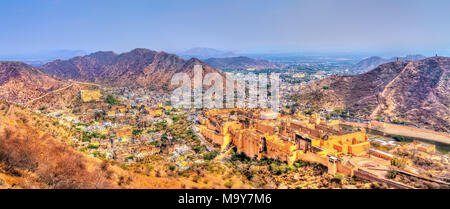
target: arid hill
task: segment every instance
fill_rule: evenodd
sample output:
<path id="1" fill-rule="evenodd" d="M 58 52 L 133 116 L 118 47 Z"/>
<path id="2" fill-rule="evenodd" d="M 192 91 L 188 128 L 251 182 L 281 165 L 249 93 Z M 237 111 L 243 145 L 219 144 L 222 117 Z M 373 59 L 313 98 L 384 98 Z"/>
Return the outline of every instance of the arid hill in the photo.
<path id="1" fill-rule="evenodd" d="M 0 101 L 9 101 L 19 103 L 23 103 L 25 102 L 43 95 L 49 92 L 60 88 L 67 84 L 66 82 L 58 80 L 46 75 L 37 69 L 30 66 L 26 64 L 18 62 L 0 62 Z"/>
<path id="2" fill-rule="evenodd" d="M 450 76 L 450 58 L 446 57 L 433 57 L 418 61 L 397 61 L 381 65 L 374 69 L 366 73 L 355 76 L 334 76 L 321 80 L 301 89 L 299 103 L 304 104 L 309 104 L 313 109 L 324 108 L 338 108 L 347 110 L 359 117 L 372 118 L 382 117 L 388 120 L 399 120 L 408 121 L 431 128 L 450 131 L 450 86 L 449 82 Z"/>
<path id="3" fill-rule="evenodd" d="M 153 87 L 158 88 L 163 87 L 167 87 L 173 75 L 178 72 L 185 72 L 192 75 L 194 63 L 202 65 L 205 73 L 214 72 L 218 71 L 195 58 L 186 61 L 176 55 L 163 52 L 158 52 L 147 49 L 135 49 L 129 52 L 120 54 L 112 52 L 98 52 L 82 57 L 76 57 L 69 60 L 59 60 L 45 64 L 40 68 L 43 72 L 66 79 L 71 79 L 79 81 L 98 83 L 107 85 L 122 86 Z"/>
<path id="4" fill-rule="evenodd" d="M 26 107 L 37 110 L 43 108 L 49 111 L 56 110 L 60 110 L 67 109 L 68 105 L 70 107 L 77 103 L 81 103 L 82 101 L 80 95 L 80 91 L 85 90 L 89 90 L 94 89 L 99 87 L 95 86 L 96 85 L 82 84 L 76 82 L 72 82 L 72 83 L 64 87 L 54 91 L 47 93 L 40 97 L 27 101 Z"/>
<path id="5" fill-rule="evenodd" d="M 280 68 L 274 63 L 270 62 L 266 60 L 262 60 L 254 59 L 248 57 L 240 56 L 240 57 L 218 58 L 211 58 L 204 60 L 206 64 L 207 64 L 215 68 L 222 69 L 261 69 L 276 68 Z"/>
<path id="6" fill-rule="evenodd" d="M 387 59 L 380 57 L 376 56 L 372 56 L 361 61 L 352 66 L 352 72 L 358 73 L 358 74 L 367 72 L 373 69 L 382 64 L 390 62 L 396 61 L 397 57 L 394 57 Z M 425 59 L 426 57 L 422 55 L 409 55 L 402 57 L 398 57 L 400 60 L 409 61 L 413 61 Z"/>

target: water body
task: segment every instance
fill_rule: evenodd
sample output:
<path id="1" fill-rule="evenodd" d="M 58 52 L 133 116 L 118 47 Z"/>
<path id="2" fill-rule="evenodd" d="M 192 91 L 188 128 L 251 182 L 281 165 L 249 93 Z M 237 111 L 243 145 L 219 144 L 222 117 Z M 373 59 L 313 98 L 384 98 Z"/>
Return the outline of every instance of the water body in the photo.
<path id="1" fill-rule="evenodd" d="M 373 134 L 382 136 L 394 138 L 392 137 L 397 136 L 402 136 L 405 140 L 407 142 L 411 142 L 415 140 L 420 141 L 431 144 L 433 144 L 436 146 L 436 150 L 444 154 L 449 154 L 450 152 L 450 144 L 443 143 L 426 139 L 415 137 L 405 136 L 399 135 L 395 135 L 387 134 L 383 132 L 377 130 L 373 130 L 371 129 L 367 131 L 372 134 L 378 132 L 382 134 Z"/>
<path id="2" fill-rule="evenodd" d="M 367 133 L 372 135 L 376 135 L 385 137 L 389 137 L 395 140 L 393 137 L 396 136 L 402 136 L 405 140 L 403 141 L 409 142 L 413 142 L 414 140 L 421 141 L 426 143 L 433 144 L 436 146 L 436 150 L 444 154 L 450 154 L 450 144 L 443 143 L 426 139 L 415 137 L 406 136 L 400 135 L 396 135 L 388 134 L 384 132 L 378 130 L 372 129 L 366 129 Z M 341 130 L 345 131 L 354 132 L 352 131 L 357 131 L 360 129 L 347 125 L 342 124 L 338 126 L 340 126 Z"/>

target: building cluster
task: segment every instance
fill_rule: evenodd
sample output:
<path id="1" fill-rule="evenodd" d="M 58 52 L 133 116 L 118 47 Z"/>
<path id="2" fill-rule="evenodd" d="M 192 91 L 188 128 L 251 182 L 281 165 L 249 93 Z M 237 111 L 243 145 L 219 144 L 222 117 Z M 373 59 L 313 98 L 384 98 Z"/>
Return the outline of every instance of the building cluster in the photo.
<path id="1" fill-rule="evenodd" d="M 223 150 L 230 146 L 235 146 L 238 152 L 245 153 L 247 156 L 260 159 L 266 157 L 286 161 L 291 164 L 298 160 L 303 160 L 319 162 L 325 162 L 329 161 L 334 164 L 342 155 L 357 155 L 355 156 L 367 155 L 370 147 L 367 135 L 364 129 L 353 132 L 344 132 L 339 129 L 338 122 L 334 121 L 331 122 L 321 121 L 319 116 L 314 115 L 310 117 L 299 115 L 282 115 L 272 112 L 259 109 L 246 110 L 242 109 L 221 109 L 217 110 L 213 109 L 205 112 L 199 119 L 199 125 L 200 133 L 208 140 L 212 143 L 218 146 Z"/>
<path id="2" fill-rule="evenodd" d="M 146 106 L 153 106 L 170 101 L 170 96 L 164 93 L 162 93 L 143 88 L 133 89 L 132 89 L 125 87 L 116 87 L 118 88 L 113 88 L 105 90 L 109 93 L 116 95 L 120 95 L 119 97 L 122 101 L 126 101 L 131 107 L 139 107 L 143 105 Z"/>
<path id="3" fill-rule="evenodd" d="M 124 162 L 134 162 L 139 161 L 144 158 L 155 153 L 159 152 L 151 142 L 157 139 L 157 136 L 141 137 L 131 138 L 134 136 L 129 136 L 130 140 L 126 138 L 109 137 L 109 139 L 95 138 L 92 139 L 91 142 L 83 142 L 81 146 L 88 148 L 90 153 L 95 156 L 98 155 L 105 158 L 109 159 L 118 160 Z"/>
<path id="4" fill-rule="evenodd" d="M 397 141 L 384 139 L 369 139 L 370 143 L 374 147 L 369 150 L 370 155 L 374 155 L 387 160 L 391 160 L 395 158 L 395 153 L 400 151 L 401 152 L 412 153 L 417 152 L 421 152 L 431 154 L 435 154 L 436 150 L 436 145 L 423 142 L 415 140 L 413 142 L 407 143 L 406 142 L 402 143 Z"/>
<path id="5" fill-rule="evenodd" d="M 159 123 L 171 124 L 171 121 L 169 112 L 174 112 L 171 106 L 164 105 L 168 99 L 167 95 L 145 89 L 111 88 L 101 88 L 93 90 L 84 90 L 79 92 L 80 99 L 85 103 L 97 102 L 105 100 L 105 95 L 112 95 L 121 102 L 110 106 L 108 110 L 102 108 L 99 105 L 93 106 L 86 110 L 81 112 L 52 112 L 47 115 L 59 119 L 60 124 L 71 127 L 73 123 L 79 131 L 79 136 L 75 136 L 72 140 L 77 147 L 95 156 L 126 162 L 134 162 L 160 151 L 156 146 L 155 140 L 160 140 L 162 133 L 156 130 L 152 130 L 152 124 Z"/>
<path id="6" fill-rule="evenodd" d="M 158 132 L 153 132 L 143 131 L 138 135 L 132 131 L 136 130 L 133 126 L 124 124 L 112 123 L 109 121 L 101 123 L 96 122 L 86 127 L 80 127 L 82 131 L 79 137 L 73 139 L 75 145 L 95 156 L 126 162 L 136 161 L 160 151 L 151 143 L 161 138 L 162 133 Z M 92 136 L 86 141 L 84 136 L 86 134 Z"/>

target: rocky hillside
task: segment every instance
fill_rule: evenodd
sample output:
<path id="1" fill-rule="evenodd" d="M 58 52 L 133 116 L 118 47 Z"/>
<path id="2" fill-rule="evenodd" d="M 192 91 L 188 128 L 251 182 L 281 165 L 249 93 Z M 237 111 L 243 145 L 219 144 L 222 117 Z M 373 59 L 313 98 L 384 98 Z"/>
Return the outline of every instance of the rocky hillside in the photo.
<path id="1" fill-rule="evenodd" d="M 397 57 L 393 57 L 389 59 L 387 59 L 380 57 L 376 56 L 372 56 L 361 61 L 352 66 L 352 72 L 359 74 L 362 73 L 368 72 L 368 71 L 373 69 L 382 64 L 390 62 L 396 61 Z M 408 55 L 404 57 L 399 57 L 400 60 L 410 61 L 421 60 L 426 58 L 425 56 L 421 55 Z"/>
<path id="2" fill-rule="evenodd" d="M 383 64 L 368 72 L 357 76 L 333 76 L 314 83 L 301 89 L 299 103 L 304 104 L 309 104 L 313 109 L 324 108 L 338 108 L 347 110 L 356 116 L 375 119 L 379 116 L 391 121 L 395 119 L 405 121 L 435 129 L 450 131 L 450 81 L 450 58 L 446 57 L 433 57 L 418 61 L 399 61 Z"/>
<path id="3" fill-rule="evenodd" d="M 86 56 L 73 58 L 69 60 L 59 60 L 52 62 L 46 64 L 40 68 L 43 72 L 66 79 L 71 79 L 79 81 L 98 83 L 107 85 L 124 86 L 151 87 L 167 87 L 173 75 L 178 72 L 185 72 L 192 75 L 194 65 L 199 64 L 203 66 L 204 73 L 215 72 L 220 72 L 195 58 L 186 61 L 176 55 L 163 52 L 158 52 L 146 49 L 136 49 L 126 53 L 116 54 L 113 52 L 97 52 Z"/>
<path id="4" fill-rule="evenodd" d="M 30 100 L 41 96 L 49 92 L 62 87 L 66 84 L 65 82 L 55 79 L 28 65 L 23 63 L 17 62 L 0 62 L 0 101 L 9 101 L 19 103 L 23 103 Z"/>
<path id="5" fill-rule="evenodd" d="M 207 64 L 215 68 L 222 69 L 231 69 L 235 70 L 242 69 L 259 69 L 280 68 L 274 63 L 270 62 L 266 60 L 262 60 L 254 59 L 242 56 L 238 56 L 240 57 L 218 58 L 211 58 L 204 60 L 206 64 Z"/>

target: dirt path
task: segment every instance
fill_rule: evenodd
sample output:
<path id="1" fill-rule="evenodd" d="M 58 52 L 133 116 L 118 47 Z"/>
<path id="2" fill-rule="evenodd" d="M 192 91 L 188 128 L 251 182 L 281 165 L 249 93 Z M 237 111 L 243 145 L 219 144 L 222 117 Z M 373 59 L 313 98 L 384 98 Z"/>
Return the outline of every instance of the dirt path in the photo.
<path id="1" fill-rule="evenodd" d="M 196 128 L 193 124 L 191 127 L 191 128 L 196 135 L 200 140 L 202 143 L 203 144 L 205 145 L 208 151 L 210 151 L 214 149 L 213 145 L 204 139 L 202 135 L 201 137 L 201 134 L 198 133 Z"/>
<path id="2" fill-rule="evenodd" d="M 37 101 L 49 95 L 65 90 L 71 87 L 75 84 L 88 85 L 96 86 L 100 87 L 100 85 L 98 84 L 89 83 L 74 81 L 73 81 L 68 85 L 66 86 L 53 91 L 47 93 L 41 96 L 31 100 L 25 103 L 24 105 L 27 107 Z"/>
<path id="3" fill-rule="evenodd" d="M 69 85 L 53 91 L 47 93 L 41 96 L 31 100 L 25 103 L 25 106 L 28 107 L 28 105 L 29 105 L 35 102 L 36 101 L 41 99 L 45 97 L 54 93 L 56 93 L 64 90 L 69 88 L 73 86 L 73 83 L 69 84 Z"/>
<path id="4" fill-rule="evenodd" d="M 369 117 L 372 118 L 376 118 L 380 111 L 383 110 L 385 114 L 390 115 L 392 108 L 389 108 L 389 103 L 393 103 L 388 101 L 390 97 L 385 94 L 391 93 L 390 88 L 393 84 L 394 85 L 404 72 L 411 67 L 411 62 L 407 62 L 409 63 L 403 68 L 401 72 L 396 75 L 384 88 L 383 91 L 377 94 L 377 102 L 378 104 Z"/>

